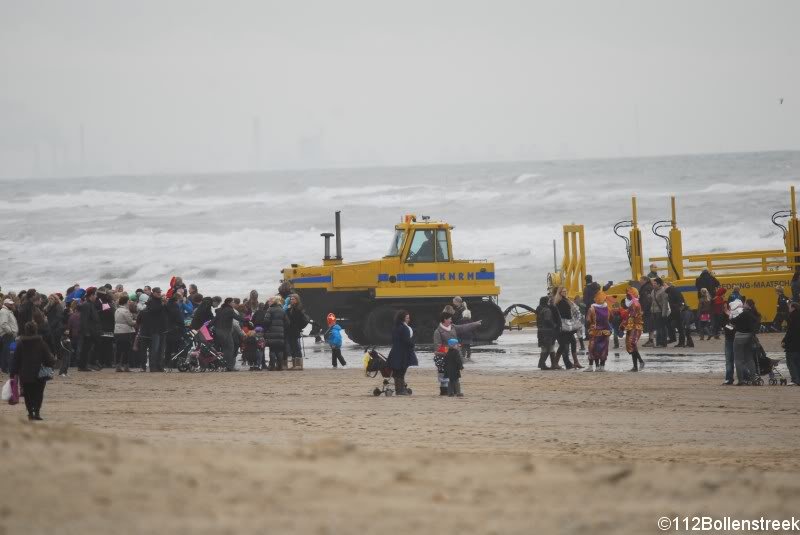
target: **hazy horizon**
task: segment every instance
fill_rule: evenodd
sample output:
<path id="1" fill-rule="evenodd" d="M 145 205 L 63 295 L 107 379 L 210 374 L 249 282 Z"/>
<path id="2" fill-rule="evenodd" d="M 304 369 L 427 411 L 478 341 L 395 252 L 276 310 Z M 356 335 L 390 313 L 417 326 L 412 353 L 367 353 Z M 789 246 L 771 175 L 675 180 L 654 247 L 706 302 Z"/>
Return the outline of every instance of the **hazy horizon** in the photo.
<path id="1" fill-rule="evenodd" d="M 800 149 L 800 43 L 794 25 L 800 18 L 800 3 L 789 0 L 678 2 L 612 0 L 601 2 L 456 1 L 381 3 L 359 0 L 325 3 L 147 1 L 131 4 L 116 0 L 47 1 L 34 3 L 0 0 L 0 178 L 119 176 L 398 166 L 763 152 Z"/>

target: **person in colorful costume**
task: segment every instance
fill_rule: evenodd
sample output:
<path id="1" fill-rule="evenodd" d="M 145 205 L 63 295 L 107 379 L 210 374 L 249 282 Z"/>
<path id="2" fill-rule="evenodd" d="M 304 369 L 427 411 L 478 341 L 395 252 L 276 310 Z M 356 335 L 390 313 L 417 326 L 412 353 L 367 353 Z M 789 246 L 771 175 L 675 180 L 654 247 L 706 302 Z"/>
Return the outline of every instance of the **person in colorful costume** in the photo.
<path id="1" fill-rule="evenodd" d="M 588 349 L 589 365 L 586 371 L 594 371 L 593 365 L 596 365 L 596 371 L 601 372 L 605 371 L 605 362 L 607 358 L 609 346 L 609 336 L 611 335 L 610 316 L 610 310 L 606 301 L 606 293 L 601 290 L 595 295 L 593 304 L 591 305 L 587 314 L 587 318 L 589 325 L 589 344 Z"/>
<path id="2" fill-rule="evenodd" d="M 623 306 L 627 312 L 627 319 L 624 323 L 626 351 L 631 355 L 633 362 L 633 368 L 629 371 L 634 372 L 638 372 L 640 367 L 644 370 L 645 364 L 638 350 L 638 342 L 643 331 L 644 321 L 643 311 L 639 301 L 639 291 L 635 288 L 630 286 L 627 290 Z"/>

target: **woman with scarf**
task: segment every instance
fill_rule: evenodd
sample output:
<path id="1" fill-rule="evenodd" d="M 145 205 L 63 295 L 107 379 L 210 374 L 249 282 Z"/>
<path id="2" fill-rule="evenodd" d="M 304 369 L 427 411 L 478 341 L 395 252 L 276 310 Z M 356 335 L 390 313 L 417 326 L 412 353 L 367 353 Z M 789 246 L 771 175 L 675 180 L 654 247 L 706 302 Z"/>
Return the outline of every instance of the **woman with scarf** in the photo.
<path id="1" fill-rule="evenodd" d="M 444 396 L 448 395 L 447 389 L 449 381 L 445 376 L 445 370 L 444 365 L 445 357 L 448 351 L 448 340 L 455 338 L 459 339 L 461 335 L 476 329 L 482 324 L 481 320 L 465 324 L 457 325 L 453 324 L 452 319 L 453 315 L 449 312 L 442 312 L 440 319 L 440 323 L 434 332 L 433 339 L 435 349 L 434 362 L 436 364 L 440 386 L 440 395 Z"/>
<path id="2" fill-rule="evenodd" d="M 633 368 L 629 371 L 634 372 L 638 372 L 639 368 L 644 369 L 645 364 L 638 350 L 638 342 L 643 330 L 644 325 L 643 312 L 639 300 L 639 293 L 636 288 L 631 287 L 627 289 L 626 298 L 623 303 L 623 307 L 627 312 L 627 320 L 623 323 L 625 334 L 625 339 L 626 351 L 631 355 L 633 362 Z"/>
<path id="3" fill-rule="evenodd" d="M 611 334 L 610 317 L 610 310 L 606 302 L 606 296 L 605 292 L 601 290 L 594 296 L 594 302 L 589 309 L 587 314 L 587 318 L 589 325 L 589 343 L 588 350 L 589 366 L 586 371 L 593 371 L 593 365 L 596 365 L 596 371 L 603 372 L 609 349 L 609 338 Z"/>
<path id="4" fill-rule="evenodd" d="M 393 371 L 393 375 L 396 395 L 410 395 L 404 378 L 409 367 L 418 365 L 418 360 L 415 352 L 414 335 L 413 330 L 410 326 L 410 314 L 404 310 L 400 310 L 396 316 L 395 320 L 395 324 L 392 335 L 392 347 L 387 360 L 387 364 Z"/>

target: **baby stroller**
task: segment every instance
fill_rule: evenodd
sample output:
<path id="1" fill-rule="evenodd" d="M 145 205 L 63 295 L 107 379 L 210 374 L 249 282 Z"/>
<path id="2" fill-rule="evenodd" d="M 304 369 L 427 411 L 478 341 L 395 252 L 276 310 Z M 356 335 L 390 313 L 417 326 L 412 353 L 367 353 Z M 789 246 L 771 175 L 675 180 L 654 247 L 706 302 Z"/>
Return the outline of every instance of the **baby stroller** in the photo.
<path id="1" fill-rule="evenodd" d="M 758 338 L 753 336 L 753 356 L 755 365 L 756 377 L 751 383 L 758 386 L 765 384 L 761 376 L 768 375 L 768 380 L 770 385 L 787 385 L 787 380 L 777 368 L 780 361 L 779 359 L 775 360 L 768 357 Z"/>
<path id="2" fill-rule="evenodd" d="M 374 378 L 379 374 L 383 377 L 381 388 L 376 387 L 373 391 L 373 395 L 377 397 L 383 394 L 387 396 L 392 396 L 395 390 L 389 386 L 389 380 L 393 375 L 393 371 L 388 365 L 387 359 L 373 347 L 368 349 L 364 356 L 364 362 L 365 374 L 367 377 Z M 409 395 L 412 395 L 412 390 L 407 387 L 406 390 Z"/>

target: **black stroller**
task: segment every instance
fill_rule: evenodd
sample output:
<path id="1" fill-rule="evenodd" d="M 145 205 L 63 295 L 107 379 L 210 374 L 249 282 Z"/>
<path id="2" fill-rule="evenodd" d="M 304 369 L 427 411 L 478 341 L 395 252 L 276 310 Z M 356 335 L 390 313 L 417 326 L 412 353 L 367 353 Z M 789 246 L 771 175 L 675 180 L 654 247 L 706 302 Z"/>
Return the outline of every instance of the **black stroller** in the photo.
<path id="1" fill-rule="evenodd" d="M 383 377 L 381 388 L 375 387 L 372 394 L 377 397 L 383 394 L 387 396 L 392 396 L 396 391 L 389 386 L 389 380 L 393 375 L 393 371 L 388 365 L 387 359 L 373 347 L 368 349 L 364 356 L 365 375 L 370 378 L 374 378 L 379 374 Z M 406 390 L 409 395 L 413 394 L 411 388 L 406 387 Z"/>
<path id="2" fill-rule="evenodd" d="M 763 376 L 768 375 L 768 380 L 770 385 L 787 385 L 787 380 L 777 368 L 780 361 L 768 357 L 765 350 L 756 336 L 753 336 L 753 356 L 756 374 L 751 384 L 759 386 L 764 384 Z"/>

